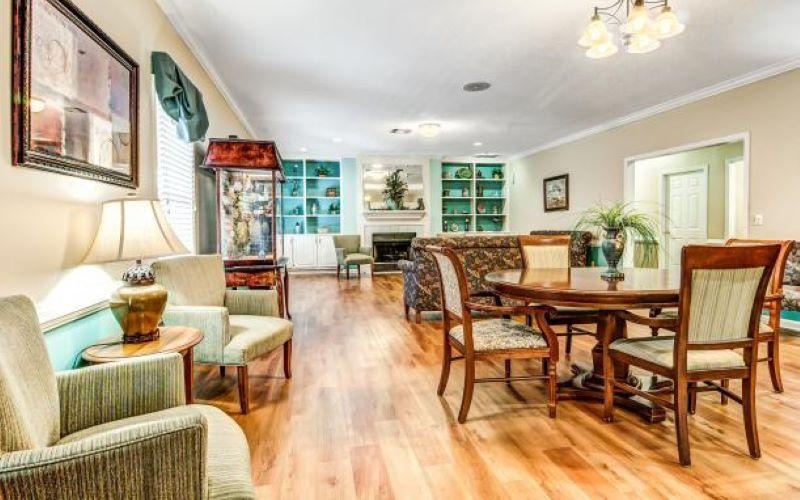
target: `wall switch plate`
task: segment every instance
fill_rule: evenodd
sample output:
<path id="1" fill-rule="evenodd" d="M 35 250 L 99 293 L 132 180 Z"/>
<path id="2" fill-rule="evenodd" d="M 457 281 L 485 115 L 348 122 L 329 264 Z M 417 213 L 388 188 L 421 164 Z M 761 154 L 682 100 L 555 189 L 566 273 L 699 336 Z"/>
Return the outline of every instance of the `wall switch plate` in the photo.
<path id="1" fill-rule="evenodd" d="M 762 226 L 763 224 L 763 215 L 761 214 L 755 214 L 753 218 L 753 225 L 756 226 Z"/>

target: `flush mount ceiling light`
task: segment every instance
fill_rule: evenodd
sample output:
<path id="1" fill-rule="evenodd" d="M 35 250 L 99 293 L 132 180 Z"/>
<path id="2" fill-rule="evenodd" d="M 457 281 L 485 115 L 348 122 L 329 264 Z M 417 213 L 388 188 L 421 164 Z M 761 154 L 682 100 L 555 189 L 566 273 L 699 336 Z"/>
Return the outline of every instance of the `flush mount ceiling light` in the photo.
<path id="1" fill-rule="evenodd" d="M 683 32 L 685 28 L 669 5 L 667 0 L 617 0 L 607 7 L 595 7 L 593 16 L 578 42 L 580 46 L 585 47 L 587 57 L 598 59 L 615 55 L 619 50 L 609 26 L 614 26 L 619 32 L 620 38 L 628 53 L 637 54 L 649 53 L 661 47 L 661 40 L 673 37 Z M 660 11 L 655 18 L 651 17 L 651 10 Z"/>
<path id="2" fill-rule="evenodd" d="M 474 142 L 473 145 L 475 147 L 479 147 L 483 146 L 483 143 L 481 142 Z"/>
<path id="3" fill-rule="evenodd" d="M 488 90 L 491 86 L 491 84 L 487 82 L 480 81 L 476 82 L 471 82 L 466 84 L 462 87 L 464 91 L 469 92 L 480 92 Z"/>
<path id="4" fill-rule="evenodd" d="M 335 143 L 340 143 L 342 142 L 342 138 L 338 137 L 335 137 L 331 140 Z"/>
<path id="5" fill-rule="evenodd" d="M 434 138 L 438 136 L 441 131 L 441 125 L 438 123 L 423 123 L 418 127 L 420 135 L 426 138 Z"/>

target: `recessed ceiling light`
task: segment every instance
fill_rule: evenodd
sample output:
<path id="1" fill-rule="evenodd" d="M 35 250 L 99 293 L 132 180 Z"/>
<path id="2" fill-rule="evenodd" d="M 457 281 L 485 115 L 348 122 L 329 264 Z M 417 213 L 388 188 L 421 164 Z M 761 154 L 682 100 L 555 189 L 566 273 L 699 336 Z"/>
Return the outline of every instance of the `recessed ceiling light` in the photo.
<path id="1" fill-rule="evenodd" d="M 424 123 L 419 126 L 419 132 L 423 137 L 428 138 L 434 138 L 439 135 L 442 126 L 438 123 Z"/>
<path id="2" fill-rule="evenodd" d="M 340 143 L 342 142 L 342 138 L 338 137 L 335 137 L 331 140 L 335 143 Z"/>
<path id="3" fill-rule="evenodd" d="M 463 90 L 467 92 L 480 92 L 488 90 L 491 86 L 490 82 L 479 81 L 477 82 L 472 82 L 468 83 L 463 86 Z"/>
<path id="4" fill-rule="evenodd" d="M 483 146 L 483 143 L 481 142 L 474 142 L 473 145 L 475 147 L 479 147 Z"/>
<path id="5" fill-rule="evenodd" d="M 400 135 L 406 135 L 411 134 L 412 130 L 408 128 L 392 128 L 394 129 L 390 129 L 389 133 L 391 134 Z"/>

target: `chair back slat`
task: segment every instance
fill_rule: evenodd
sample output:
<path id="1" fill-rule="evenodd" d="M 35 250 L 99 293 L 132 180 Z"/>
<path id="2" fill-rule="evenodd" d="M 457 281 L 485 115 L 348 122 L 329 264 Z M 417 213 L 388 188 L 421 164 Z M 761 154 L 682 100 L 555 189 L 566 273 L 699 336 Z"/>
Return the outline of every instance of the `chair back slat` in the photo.
<path id="1" fill-rule="evenodd" d="M 518 238 L 523 262 L 523 266 L 527 269 L 558 269 L 570 267 L 570 247 L 571 241 L 568 235 L 551 236 L 539 235 L 523 235 Z"/>
<path id="2" fill-rule="evenodd" d="M 681 319 L 677 334 L 676 366 L 685 365 L 687 348 L 724 348 L 725 343 L 755 340 L 762 305 L 772 271 L 781 249 L 779 244 L 739 246 L 697 245 L 687 245 L 682 249 L 679 315 Z"/>

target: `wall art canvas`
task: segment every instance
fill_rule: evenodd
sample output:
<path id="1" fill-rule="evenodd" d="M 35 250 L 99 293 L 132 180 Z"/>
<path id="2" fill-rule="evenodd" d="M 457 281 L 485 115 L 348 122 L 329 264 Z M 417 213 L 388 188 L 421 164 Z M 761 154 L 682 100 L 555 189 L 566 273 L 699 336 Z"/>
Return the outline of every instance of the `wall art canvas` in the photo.
<path id="1" fill-rule="evenodd" d="M 569 177 L 567 173 L 563 175 L 557 176 L 544 179 L 543 183 L 544 211 L 547 212 L 565 210 L 569 210 Z"/>
<path id="2" fill-rule="evenodd" d="M 13 75 L 13 148 L 14 164 L 97 180 L 132 188 L 138 185 L 138 158 L 138 65 L 83 13 L 67 0 L 14 0 Z"/>

